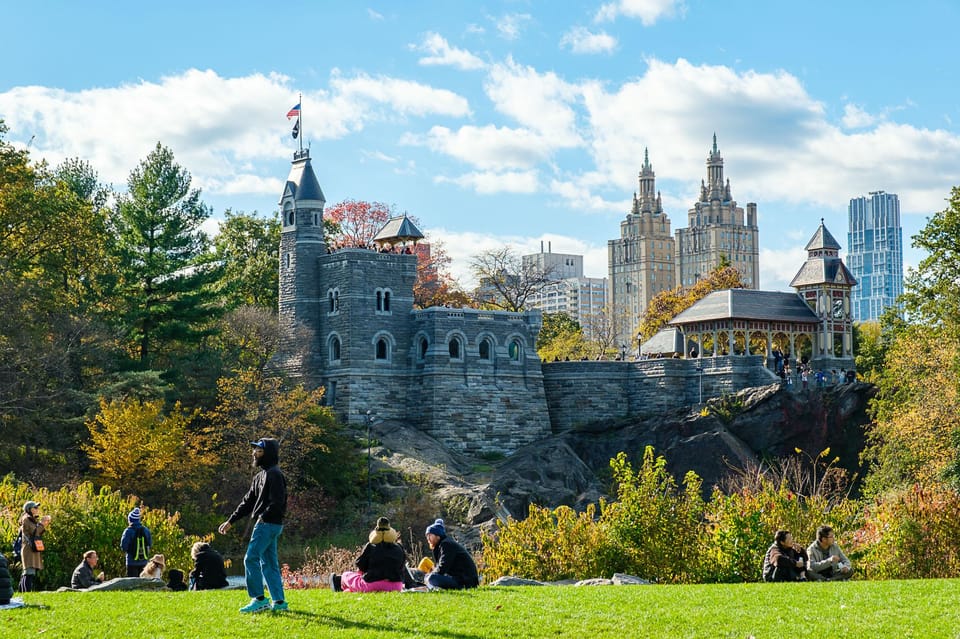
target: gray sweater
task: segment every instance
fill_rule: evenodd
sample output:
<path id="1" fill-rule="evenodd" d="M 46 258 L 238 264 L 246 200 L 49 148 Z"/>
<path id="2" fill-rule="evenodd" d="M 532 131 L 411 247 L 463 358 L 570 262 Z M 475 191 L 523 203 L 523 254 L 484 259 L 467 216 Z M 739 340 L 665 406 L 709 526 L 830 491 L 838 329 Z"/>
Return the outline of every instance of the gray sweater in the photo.
<path id="1" fill-rule="evenodd" d="M 838 545 L 834 543 L 826 550 L 822 549 L 818 541 L 814 541 L 807 549 L 808 559 L 808 570 L 819 573 L 824 573 L 828 576 L 838 573 L 843 565 L 852 570 L 851 562 L 844 554 Z M 831 557 L 836 554 L 840 559 L 838 563 L 834 564 Z"/>

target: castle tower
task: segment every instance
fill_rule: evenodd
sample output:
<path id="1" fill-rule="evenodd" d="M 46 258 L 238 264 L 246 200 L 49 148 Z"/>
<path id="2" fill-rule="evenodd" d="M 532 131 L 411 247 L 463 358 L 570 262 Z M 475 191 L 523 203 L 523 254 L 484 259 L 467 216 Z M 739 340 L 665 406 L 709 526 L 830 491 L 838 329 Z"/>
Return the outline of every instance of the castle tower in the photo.
<path id="1" fill-rule="evenodd" d="M 718 148 L 716 134 L 714 134 L 712 148 L 707 157 L 707 180 L 701 182 L 700 198 L 688 212 L 688 227 L 676 231 L 677 285 L 691 286 L 718 266 L 723 256 L 740 272 L 746 288 L 757 289 L 759 285 L 759 251 L 756 203 L 748 203 L 745 212 L 732 197 L 729 180 L 724 181 L 723 160 Z"/>
<path id="2" fill-rule="evenodd" d="M 282 223 L 279 262 L 279 323 L 282 334 L 280 348 L 280 366 L 293 376 L 310 376 L 317 368 L 309 354 L 316 351 L 317 331 L 320 325 L 321 309 L 318 275 L 318 260 L 325 252 L 322 218 L 325 204 L 325 198 L 310 162 L 309 149 L 294 152 L 292 165 L 279 203 Z"/>
<path id="3" fill-rule="evenodd" d="M 621 238 L 608 241 L 608 261 L 610 308 L 619 347 L 625 347 L 628 352 L 633 351 L 633 341 L 640 319 L 652 297 L 660 292 L 674 287 L 674 239 L 671 234 L 670 221 L 663 209 L 660 195 L 656 190 L 654 172 L 645 148 L 644 161 L 639 176 L 639 190 L 634 195 L 631 211 L 620 224 Z"/>
<path id="4" fill-rule="evenodd" d="M 822 220 L 820 226 L 805 248 L 809 257 L 790 283 L 807 303 L 821 321 L 821 327 L 812 345 L 811 367 L 821 370 L 854 370 L 852 344 L 851 289 L 858 283 L 839 256 L 840 245 L 827 229 Z"/>

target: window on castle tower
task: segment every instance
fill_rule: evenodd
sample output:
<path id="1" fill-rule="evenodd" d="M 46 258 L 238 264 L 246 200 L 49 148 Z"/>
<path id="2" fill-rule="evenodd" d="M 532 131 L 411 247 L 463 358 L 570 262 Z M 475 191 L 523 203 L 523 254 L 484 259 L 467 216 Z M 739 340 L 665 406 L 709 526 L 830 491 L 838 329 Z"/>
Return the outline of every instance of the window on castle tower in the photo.
<path id="1" fill-rule="evenodd" d="M 385 291 L 383 295 L 383 311 L 388 312 L 390 311 L 390 291 Z"/>
<path id="2" fill-rule="evenodd" d="M 333 337 L 330 343 L 330 362 L 338 362 L 341 358 L 341 343 L 339 337 Z"/>
<path id="3" fill-rule="evenodd" d="M 479 355 L 480 359 L 485 360 L 491 360 L 491 347 L 489 339 L 483 339 L 479 345 Z"/>
<path id="4" fill-rule="evenodd" d="M 426 338 L 421 337 L 419 341 L 418 347 L 418 351 L 419 359 L 421 360 L 425 359 L 427 353 L 428 347 L 428 342 Z"/>
<path id="5" fill-rule="evenodd" d="M 522 346 L 518 340 L 515 340 L 510 343 L 508 350 L 509 358 L 513 361 L 518 361 L 521 359 L 522 351 Z"/>
<path id="6" fill-rule="evenodd" d="M 451 359 L 461 359 L 461 345 L 459 339 L 453 337 L 448 344 L 448 349 Z"/>
<path id="7" fill-rule="evenodd" d="M 375 356 L 377 360 L 387 360 L 387 343 L 385 339 L 381 337 L 376 343 L 376 347 Z"/>

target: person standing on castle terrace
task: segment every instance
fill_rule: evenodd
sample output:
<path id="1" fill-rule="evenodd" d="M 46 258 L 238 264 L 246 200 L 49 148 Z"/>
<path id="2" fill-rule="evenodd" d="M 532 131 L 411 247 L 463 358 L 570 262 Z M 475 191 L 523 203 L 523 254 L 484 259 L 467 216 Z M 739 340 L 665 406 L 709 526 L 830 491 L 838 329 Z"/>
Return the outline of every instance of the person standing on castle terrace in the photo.
<path id="1" fill-rule="evenodd" d="M 479 577 L 475 563 L 469 552 L 460 544 L 446 535 L 444 519 L 437 519 L 434 523 L 427 527 L 425 535 L 434 557 L 434 568 L 425 578 L 425 582 L 429 590 L 446 589 L 463 589 L 474 588 L 479 585 Z"/>
<path id="2" fill-rule="evenodd" d="M 267 610 L 280 611 L 289 610 L 285 600 L 277 548 L 278 539 L 282 531 L 287 502 L 287 489 L 286 480 L 279 466 L 279 444 L 276 439 L 262 438 L 251 443 L 253 450 L 253 465 L 261 470 L 254 476 L 249 490 L 235 510 L 218 528 L 220 534 L 226 534 L 235 522 L 248 515 L 256 521 L 244 558 L 247 594 L 252 598 L 248 604 L 240 608 L 241 613 L 255 613 Z M 264 593 L 264 579 L 273 601 L 273 605 Z"/>

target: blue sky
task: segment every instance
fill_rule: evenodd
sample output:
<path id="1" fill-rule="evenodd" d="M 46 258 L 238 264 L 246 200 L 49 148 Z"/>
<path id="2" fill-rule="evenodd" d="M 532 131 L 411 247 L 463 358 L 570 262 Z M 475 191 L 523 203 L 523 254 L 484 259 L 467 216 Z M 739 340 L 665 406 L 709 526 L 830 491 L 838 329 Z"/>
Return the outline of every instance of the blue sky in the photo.
<path id="1" fill-rule="evenodd" d="M 960 4 L 951 0 L 909 2 L 778 2 L 679 0 L 424 2 L 246 2 L 84 3 L 40 1 L 4 3 L 0 43 L 0 114 L 10 129 L 6 139 L 55 165 L 68 156 L 88 159 L 104 180 L 122 189 L 129 173 L 158 141 L 171 148 L 219 219 L 225 209 L 273 213 L 295 146 L 285 114 L 303 93 L 303 132 L 329 205 L 350 198 L 385 202 L 419 217 L 430 239 L 443 242 L 465 284 L 469 256 L 505 244 L 530 253 L 549 240 L 554 251 L 584 254 L 587 276 L 606 276 L 606 241 L 618 237 L 647 147 L 672 228 L 682 228 L 706 172 L 705 161 L 715 131 L 735 200 L 759 205 L 761 288 L 783 291 L 805 257 L 802 249 L 821 219 L 845 246 L 847 200 L 878 189 L 900 194 L 905 245 L 960 182 L 960 80 L 953 42 Z M 906 266 L 914 266 L 923 256 L 907 247 Z"/>

